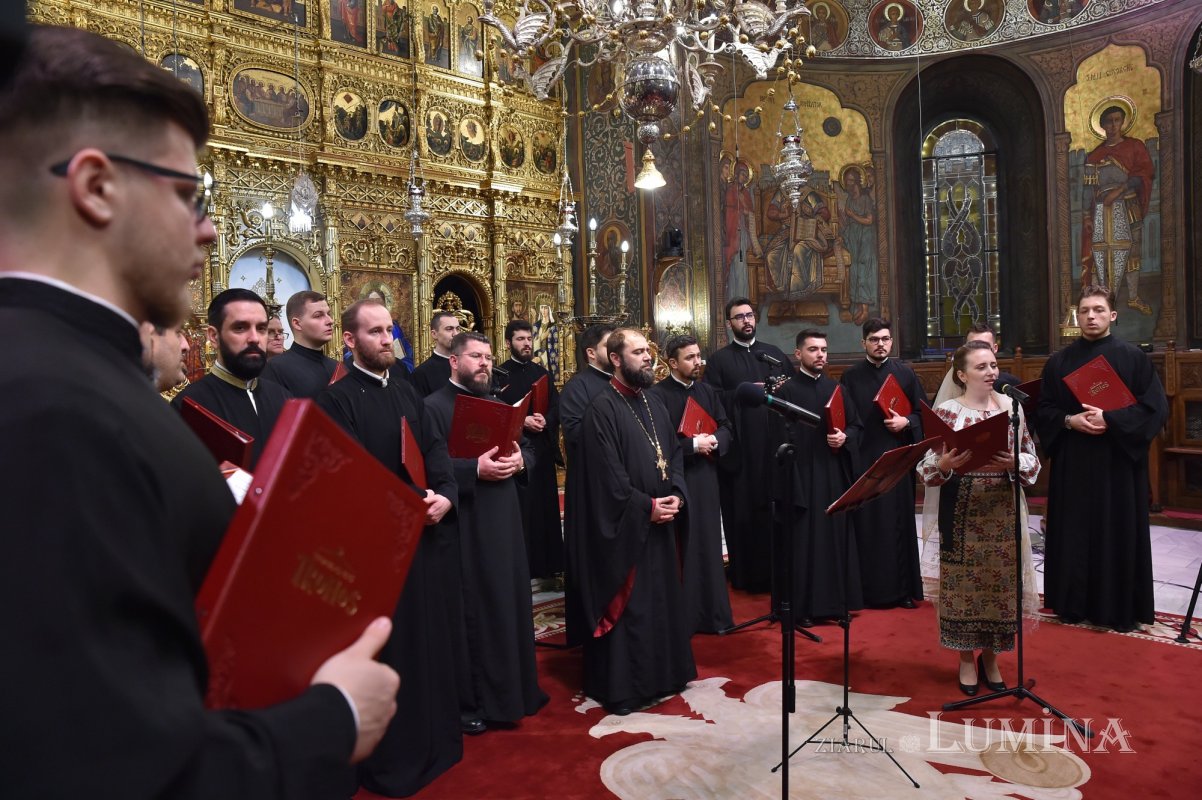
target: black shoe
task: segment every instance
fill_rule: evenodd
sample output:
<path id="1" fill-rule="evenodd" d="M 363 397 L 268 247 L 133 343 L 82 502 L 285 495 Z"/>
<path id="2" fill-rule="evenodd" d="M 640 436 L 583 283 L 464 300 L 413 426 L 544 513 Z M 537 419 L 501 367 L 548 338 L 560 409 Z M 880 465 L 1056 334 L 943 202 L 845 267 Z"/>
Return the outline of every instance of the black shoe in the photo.
<path id="1" fill-rule="evenodd" d="M 462 732 L 466 735 L 479 735 L 487 731 L 487 724 L 481 719 L 461 719 L 461 726 Z"/>
<path id="2" fill-rule="evenodd" d="M 977 681 L 970 685 L 959 682 L 958 684 L 961 692 L 970 697 L 974 696 L 978 693 L 980 676 L 978 672 Z"/>
<path id="3" fill-rule="evenodd" d="M 1084 617 L 1075 614 L 1067 613 L 1057 613 L 1056 616 L 1059 621 L 1065 624 L 1078 624 L 1084 622 Z"/>
<path id="4" fill-rule="evenodd" d="M 984 666 L 983 659 L 983 655 L 978 655 L 977 665 L 978 667 L 978 679 L 983 682 L 992 691 L 998 692 L 1003 691 L 1007 688 L 1004 681 L 993 682 L 988 679 L 988 674 Z"/>
<path id="5" fill-rule="evenodd" d="M 901 608 L 913 610 L 917 608 L 915 601 L 911 598 L 907 598 L 903 600 L 897 605 Z"/>
<path id="6" fill-rule="evenodd" d="M 608 713 L 619 716 L 627 716 L 639 707 L 640 702 L 636 700 L 628 700 L 612 704 L 605 704 L 604 707 Z"/>

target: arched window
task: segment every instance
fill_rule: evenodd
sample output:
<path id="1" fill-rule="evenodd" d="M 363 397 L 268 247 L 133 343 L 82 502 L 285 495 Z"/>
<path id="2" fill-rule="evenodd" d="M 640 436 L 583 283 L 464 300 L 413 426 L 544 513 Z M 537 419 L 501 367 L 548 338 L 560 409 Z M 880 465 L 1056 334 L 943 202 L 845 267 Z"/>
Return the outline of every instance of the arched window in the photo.
<path id="1" fill-rule="evenodd" d="M 956 119 L 938 125 L 924 138 L 922 155 L 923 214 L 927 320 L 926 349 L 936 351 L 956 348 L 973 323 L 987 323 L 999 338 L 1002 334 L 999 295 L 999 263 L 997 154 L 992 134 L 980 123 L 965 119 Z"/>

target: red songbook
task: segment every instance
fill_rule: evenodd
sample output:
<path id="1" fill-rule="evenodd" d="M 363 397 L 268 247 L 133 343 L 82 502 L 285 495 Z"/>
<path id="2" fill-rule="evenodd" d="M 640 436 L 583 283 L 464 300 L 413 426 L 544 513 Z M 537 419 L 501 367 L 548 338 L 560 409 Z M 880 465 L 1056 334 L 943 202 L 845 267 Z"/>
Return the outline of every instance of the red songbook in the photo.
<path id="1" fill-rule="evenodd" d="M 408 422 L 407 418 L 402 417 L 401 426 L 401 458 L 402 464 L 414 484 L 424 492 L 428 487 L 424 465 L 424 458 L 419 445 Z"/>
<path id="2" fill-rule="evenodd" d="M 1116 410 L 1133 405 L 1137 402 L 1134 396 L 1102 354 L 1063 378 L 1065 383 L 1078 401 L 1083 405 L 1087 404 L 1099 408 L 1104 411 Z"/>
<path id="3" fill-rule="evenodd" d="M 514 451 L 513 443 L 520 440 L 531 393 L 527 394 L 513 405 L 467 394 L 457 395 L 450 432 L 448 436 L 448 453 L 453 458 L 477 458 L 494 447 L 499 447 L 497 455 L 511 455 Z"/>
<path id="4" fill-rule="evenodd" d="M 184 397 L 180 415 L 219 463 L 227 461 L 241 468 L 247 468 L 251 460 L 253 437 L 239 429 L 189 397 Z"/>
<path id="5" fill-rule="evenodd" d="M 902 390 L 895 376 L 891 373 L 886 378 L 874 399 L 874 403 L 879 407 L 886 419 L 890 418 L 890 409 L 902 416 L 909 416 L 913 411 L 909 400 Z"/>
<path id="6" fill-rule="evenodd" d="M 938 441 L 936 436 L 917 443 L 886 451 L 877 460 L 846 492 L 826 509 L 827 514 L 853 510 L 887 492 L 911 472 L 933 444 Z"/>
<path id="7" fill-rule="evenodd" d="M 968 461 L 956 469 L 961 474 L 975 471 L 990 461 L 996 452 L 1009 450 L 1009 414 L 1000 413 L 959 430 L 954 429 L 924 402 L 920 408 L 924 436 L 938 438 L 949 450 L 954 449 L 961 451 L 971 450 L 972 455 Z"/>
<path id="8" fill-rule="evenodd" d="M 337 363 L 334 371 L 327 385 L 332 385 L 340 380 L 348 374 L 348 370 L 344 362 L 340 360 Z"/>
<path id="9" fill-rule="evenodd" d="M 846 411 L 841 387 L 837 384 L 831 396 L 824 406 L 823 416 L 827 426 L 827 435 L 846 430 Z"/>
<path id="10" fill-rule="evenodd" d="M 702 408 L 693 398 L 689 397 L 686 403 L 680 424 L 677 430 L 679 435 L 691 438 L 701 435 L 711 435 L 717 431 L 718 425 L 711 415 Z"/>
<path id="11" fill-rule="evenodd" d="M 211 672 L 206 703 L 211 708 L 259 708 L 293 698 L 305 690 L 317 668 L 330 656 L 353 643 L 372 619 L 393 614 L 425 524 L 425 503 L 343 431 L 310 400 L 288 400 L 260 458 L 251 486 L 235 515 L 194 603 Z M 371 498 L 370 502 L 355 503 L 354 524 L 347 524 L 345 504 L 336 498 Z"/>
<path id="12" fill-rule="evenodd" d="M 1029 399 L 1022 403 L 1025 410 L 1030 416 L 1037 406 L 1041 394 L 1042 378 L 1036 378 L 1036 379 L 1019 384 L 1016 388 L 1027 395 Z"/>
<path id="13" fill-rule="evenodd" d="M 543 375 L 533 383 L 530 391 L 531 397 L 530 410 L 530 414 L 541 414 L 545 416 L 549 407 L 549 379 L 548 375 Z"/>

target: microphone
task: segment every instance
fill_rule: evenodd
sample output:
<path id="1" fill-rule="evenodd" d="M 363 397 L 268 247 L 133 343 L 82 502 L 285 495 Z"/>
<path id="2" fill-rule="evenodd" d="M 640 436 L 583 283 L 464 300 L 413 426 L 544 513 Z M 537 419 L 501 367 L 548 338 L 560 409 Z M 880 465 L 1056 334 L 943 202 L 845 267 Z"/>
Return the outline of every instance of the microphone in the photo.
<path id="1" fill-rule="evenodd" d="M 778 359 L 765 352 L 759 351 L 755 353 L 757 360 L 767 364 L 777 367 L 782 367 L 782 362 Z"/>
<path id="2" fill-rule="evenodd" d="M 752 407 L 757 407 L 767 404 L 770 409 L 792 420 L 801 422 L 811 426 L 816 426 L 822 421 L 820 416 L 804 408 L 769 394 L 762 388 L 752 383 L 745 382 L 738 385 L 736 392 L 736 398 L 741 405 Z"/>
<path id="3" fill-rule="evenodd" d="M 1007 383 L 1001 389 L 1002 393 L 1009 396 L 1020 404 L 1026 402 L 1030 399 L 1029 395 L 1021 390 L 1014 384 Z"/>

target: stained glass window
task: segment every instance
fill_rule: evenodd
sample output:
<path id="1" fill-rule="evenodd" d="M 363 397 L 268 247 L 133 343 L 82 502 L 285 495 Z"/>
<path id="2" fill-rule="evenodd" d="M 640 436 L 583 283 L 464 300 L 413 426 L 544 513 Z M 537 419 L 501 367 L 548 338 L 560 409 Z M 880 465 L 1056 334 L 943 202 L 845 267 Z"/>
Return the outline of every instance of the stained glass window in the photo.
<path id="1" fill-rule="evenodd" d="M 926 305 L 927 316 L 926 347 L 933 352 L 957 347 L 973 323 L 987 323 L 1000 338 L 999 267 L 997 157 L 993 138 L 986 127 L 972 120 L 958 119 L 939 124 L 925 137 L 922 154 L 922 175 Z"/>

